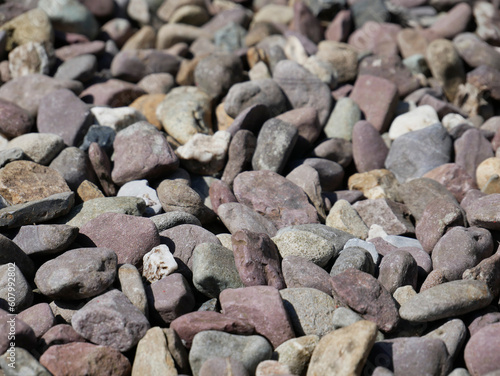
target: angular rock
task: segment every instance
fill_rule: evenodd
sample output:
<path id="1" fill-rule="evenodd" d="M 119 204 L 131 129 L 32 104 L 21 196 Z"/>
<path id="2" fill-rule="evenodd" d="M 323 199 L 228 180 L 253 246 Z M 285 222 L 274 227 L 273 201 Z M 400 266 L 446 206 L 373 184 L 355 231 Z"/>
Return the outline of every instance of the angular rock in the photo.
<path id="1" fill-rule="evenodd" d="M 326 225 L 333 228 L 349 233 L 361 239 L 366 239 L 368 235 L 368 228 L 354 208 L 345 200 L 342 199 L 335 202 L 334 206 L 331 209 L 326 219 Z"/>
<path id="2" fill-rule="evenodd" d="M 288 256 L 282 259 L 282 271 L 287 288 L 298 288 L 302 287 L 307 288 L 313 288 L 330 295 L 332 294 L 330 280 L 329 282 L 330 276 L 324 269 L 302 257 L 298 256 Z"/>
<path id="3" fill-rule="evenodd" d="M 361 110 L 355 101 L 350 98 L 344 97 L 346 98 L 340 98 L 336 103 L 328 119 L 328 121 L 324 128 L 324 131 L 327 137 L 332 138 L 332 137 L 341 138 L 351 142 L 352 138 L 352 134 L 354 125 L 361 120 Z"/>
<path id="4" fill-rule="evenodd" d="M 340 274 L 349 269 L 354 269 L 373 275 L 375 274 L 376 266 L 374 262 L 372 257 L 368 251 L 360 247 L 355 246 L 351 246 L 343 249 L 339 256 L 337 257 L 333 266 L 330 272 L 330 275 L 333 276 Z"/>
<path id="5" fill-rule="evenodd" d="M 141 121 L 145 121 L 147 119 L 144 114 L 143 114 L 131 106 L 111 108 L 107 106 L 95 106 L 91 108 L 91 111 L 94 116 L 96 124 L 109 127 L 118 132 L 123 130 L 129 126 Z M 114 136 L 112 141 L 114 143 Z M 138 98 L 144 97 L 142 96 Z"/>
<path id="6" fill-rule="evenodd" d="M 500 218 L 498 218 L 498 208 L 500 204 L 500 194 L 495 193 L 484 196 L 474 200 L 474 204 L 466 208 L 468 222 L 470 226 L 476 226 L 491 230 L 495 230 L 500 229 Z"/>
<path id="7" fill-rule="evenodd" d="M 147 207 L 144 212 L 144 216 L 150 216 L 154 215 L 159 214 L 162 210 L 161 204 L 157 195 L 156 190 L 150 187 L 147 180 L 143 179 L 144 180 L 137 180 L 131 181 L 123 185 L 119 190 L 116 197 L 127 196 L 131 196 L 141 198 L 145 201 Z"/>
<path id="8" fill-rule="evenodd" d="M 30 326 L 33 330 L 37 339 L 39 339 L 49 330 L 56 324 L 56 320 L 52 311 L 47 303 L 40 303 L 32 306 L 19 313 L 16 317 L 22 320 Z"/>
<path id="9" fill-rule="evenodd" d="M 429 105 L 420 105 L 414 109 L 398 116 L 392 121 L 389 131 L 389 136 L 391 140 L 395 140 L 402 135 L 412 131 L 420 130 L 439 122 L 439 118 L 435 109 Z"/>
<path id="10" fill-rule="evenodd" d="M 53 159 L 49 166 L 59 172 L 70 188 L 74 191 L 76 191 L 82 182 L 86 180 L 92 182 L 96 182 L 96 177 L 89 159 L 84 151 L 75 147 L 66 147 L 57 157 Z"/>
<path id="11" fill-rule="evenodd" d="M 34 119 L 30 116 L 29 112 L 12 102 L 2 99 L 0 102 L 0 114 L 2 119 L 0 122 L 0 133 L 9 139 L 14 138 L 23 134 L 29 133 L 34 124 Z"/>
<path id="12" fill-rule="evenodd" d="M 455 162 L 464 168 L 471 177 L 476 177 L 476 171 L 479 165 L 485 160 L 494 156 L 493 150 L 490 143 L 488 141 L 478 129 L 470 129 L 454 142 L 455 156 Z"/>
<path id="13" fill-rule="evenodd" d="M 7 144 L 6 149 L 19 148 L 35 163 L 43 165 L 48 165 L 64 148 L 64 140 L 59 136 L 54 134 L 44 133 L 27 133 L 13 139 Z"/>
<path id="14" fill-rule="evenodd" d="M 108 196 L 112 196 L 116 195 L 116 187 L 112 179 L 111 174 L 111 162 L 103 147 L 102 147 L 96 142 L 92 142 L 89 146 L 88 151 L 89 159 L 101 186 L 102 186 L 103 190 Z"/>
<path id="15" fill-rule="evenodd" d="M 160 244 L 159 246 L 155 247 L 149 252 L 144 255 L 143 260 L 143 276 L 151 283 L 161 279 L 162 278 L 173 273 L 178 267 L 178 266 L 172 254 L 166 245 Z"/>
<path id="16" fill-rule="evenodd" d="M 19 312 L 31 306 L 33 302 L 34 295 L 28 282 L 20 270 L 15 264 L 10 263 L 6 264 L 0 265 L 0 309 L 11 312 Z"/>
<path id="17" fill-rule="evenodd" d="M 228 153 L 228 158 L 221 180 L 231 186 L 232 186 L 234 180 L 239 173 L 251 169 L 251 162 L 256 146 L 256 138 L 250 131 L 242 129 L 242 130 L 236 132 L 233 137 L 229 146 Z"/>
<path id="18" fill-rule="evenodd" d="M 149 374 L 175 375 L 177 372 L 174 361 L 168 349 L 166 337 L 160 327 L 153 327 L 147 331 L 143 338 L 139 341 L 134 359 L 132 370 L 132 375 Z"/>
<path id="19" fill-rule="evenodd" d="M 249 207 L 239 203 L 235 203 L 231 202 L 220 205 L 218 209 L 218 214 L 221 220 L 231 233 L 233 234 L 241 230 L 247 230 L 256 233 L 263 233 L 273 237 L 276 233 L 276 228 L 271 221 L 250 208 Z"/>
<path id="20" fill-rule="evenodd" d="M 324 201 L 322 195 L 320 176 L 316 169 L 306 164 L 302 164 L 291 171 L 286 177 L 288 179 L 304 190 L 310 200 L 314 205 L 319 215 L 322 219 L 326 218 L 326 214 Z"/>
<path id="21" fill-rule="evenodd" d="M 278 360 L 280 363 L 288 366 L 291 373 L 298 375 L 305 373 L 312 354 L 319 340 L 318 336 L 314 335 L 307 336 L 304 336 L 288 340 L 276 348 L 273 354 L 273 358 Z"/>
<path id="22" fill-rule="evenodd" d="M 166 230 L 179 225 L 186 224 L 191 224 L 196 225 L 201 227 L 200 221 L 194 216 L 184 212 L 180 211 L 175 211 L 156 215 L 149 218 L 155 223 L 155 224 L 159 232 Z"/>
<path id="23" fill-rule="evenodd" d="M 477 186 L 473 178 L 466 171 L 463 167 L 455 163 L 450 163 L 439 166 L 423 175 L 423 177 L 429 178 L 435 180 L 447 188 L 448 191 L 452 193 L 459 203 L 461 202 L 467 192 L 472 189 L 477 189 Z"/>
<path id="24" fill-rule="evenodd" d="M 494 296 L 498 296 L 500 292 L 500 279 L 498 274 L 496 271 L 500 262 L 500 253 L 496 253 L 491 256 L 481 261 L 479 264 L 472 268 L 466 270 L 462 275 L 462 279 L 471 279 L 482 280 L 486 282 L 490 290 Z"/>

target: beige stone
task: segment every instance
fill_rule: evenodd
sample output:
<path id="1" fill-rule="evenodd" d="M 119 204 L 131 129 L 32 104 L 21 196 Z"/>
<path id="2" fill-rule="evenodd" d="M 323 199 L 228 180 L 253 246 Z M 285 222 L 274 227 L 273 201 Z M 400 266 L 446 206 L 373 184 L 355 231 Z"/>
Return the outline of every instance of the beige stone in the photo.
<path id="1" fill-rule="evenodd" d="M 258 367 L 257 365 L 255 376 L 281 376 L 279 375 L 288 376 L 291 374 L 289 367 L 286 365 L 274 360 L 266 360 L 259 363 Z"/>
<path id="2" fill-rule="evenodd" d="M 295 375 L 302 375 L 306 370 L 313 352 L 319 341 L 319 337 L 315 335 L 309 335 L 296 338 L 294 338 L 287 341 L 278 346 L 273 354 L 273 359 L 277 360 L 282 364 L 286 364 L 289 368 L 291 373 Z"/>
<path id="3" fill-rule="evenodd" d="M 77 193 L 83 202 L 91 200 L 96 198 L 105 197 L 101 190 L 93 183 L 87 180 L 84 180 L 79 186 L 77 190 Z"/>
<path id="4" fill-rule="evenodd" d="M 138 98 L 128 106 L 137 110 L 143 114 L 148 122 L 154 125 L 158 130 L 162 130 L 163 128 L 161 124 L 156 115 L 156 110 L 158 106 L 163 100 L 165 98 L 165 94 L 147 94 Z"/>
<path id="5" fill-rule="evenodd" d="M 500 157 L 492 157 L 487 159 L 480 163 L 476 170 L 476 179 L 479 189 L 486 193 L 500 193 Z"/>
<path id="6" fill-rule="evenodd" d="M 123 51 L 127 50 L 148 49 L 155 48 L 156 42 L 156 33 L 152 26 L 148 25 L 144 26 L 127 40 L 121 50 Z"/>
<path id="7" fill-rule="evenodd" d="M 368 228 L 354 208 L 345 200 L 338 200 L 331 209 L 326 219 L 326 225 L 349 233 L 363 240 L 368 237 Z"/>
<path id="8" fill-rule="evenodd" d="M 348 180 L 348 188 L 351 190 L 357 190 L 362 191 L 364 196 L 369 199 L 387 198 L 396 201 L 400 201 L 398 191 L 399 183 L 391 171 L 384 169 L 379 169 L 363 173 L 357 173 L 350 176 Z"/>
<path id="9" fill-rule="evenodd" d="M 174 361 L 167 347 L 167 342 L 164 333 L 160 327 L 153 327 L 147 331 L 144 337 L 138 343 L 132 369 L 132 376 L 153 376 L 157 375 L 168 376 L 174 376 L 178 375 Z"/>
<path id="10" fill-rule="evenodd" d="M 139 309 L 147 318 L 148 314 L 148 306 L 147 299 L 141 275 L 137 268 L 130 264 L 122 264 L 118 269 L 118 279 L 120 283 L 121 290 L 127 297 L 135 307 Z"/>
<path id="11" fill-rule="evenodd" d="M 216 107 L 217 129 L 217 130 L 222 131 L 226 131 L 231 125 L 234 120 L 234 119 L 227 114 L 224 109 L 224 103 L 222 102 Z"/>
<path id="12" fill-rule="evenodd" d="M 411 285 L 405 285 L 407 286 L 402 286 L 396 289 L 396 290 L 393 294 L 394 299 L 401 305 L 402 305 L 411 298 L 417 294 L 416 292 Z"/>

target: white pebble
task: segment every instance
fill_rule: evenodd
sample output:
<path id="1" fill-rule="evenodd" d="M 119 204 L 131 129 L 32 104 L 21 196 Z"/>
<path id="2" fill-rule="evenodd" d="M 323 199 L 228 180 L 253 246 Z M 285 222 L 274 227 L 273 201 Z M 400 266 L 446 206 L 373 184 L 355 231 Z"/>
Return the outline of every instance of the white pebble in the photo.
<path id="1" fill-rule="evenodd" d="M 167 245 L 162 244 L 156 247 L 155 247 L 143 257 L 143 275 L 148 281 L 152 283 L 161 279 L 166 276 L 171 274 L 178 269 L 178 265 L 175 260 Z"/>

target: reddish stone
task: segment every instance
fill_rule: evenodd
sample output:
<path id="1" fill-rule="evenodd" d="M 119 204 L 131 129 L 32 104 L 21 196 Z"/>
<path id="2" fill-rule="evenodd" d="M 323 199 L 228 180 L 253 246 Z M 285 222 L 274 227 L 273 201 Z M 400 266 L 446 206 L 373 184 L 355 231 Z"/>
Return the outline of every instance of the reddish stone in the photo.
<path id="1" fill-rule="evenodd" d="M 384 163 L 389 151 L 387 146 L 378 131 L 367 121 L 359 121 L 354 126 L 352 132 L 352 152 L 355 165 L 358 172 L 367 172 L 376 169 L 380 169 L 384 168 Z"/>
<path id="2" fill-rule="evenodd" d="M 117 192 L 116 188 L 112 180 L 111 175 L 111 163 L 108 156 L 102 147 L 98 143 L 92 142 L 89 147 L 88 153 L 90 161 L 98 179 L 104 191 L 107 196 L 115 196 Z"/>
<path id="3" fill-rule="evenodd" d="M 97 41 L 88 42 L 76 43 L 61 47 L 55 50 L 56 57 L 63 61 L 82 55 L 87 54 L 91 54 L 98 55 L 103 53 L 106 45 L 104 41 L 96 40 Z"/>
<path id="4" fill-rule="evenodd" d="M 341 10 L 330 23 L 325 33 L 325 39 L 334 41 L 339 42 L 345 42 L 351 31 L 352 27 L 351 12 L 348 10 Z"/>
<path id="5" fill-rule="evenodd" d="M 440 166 L 426 173 L 423 177 L 432 179 L 438 182 L 447 188 L 454 196 L 458 202 L 461 202 L 467 192 L 472 189 L 478 189 L 474 179 L 467 172 L 463 167 L 456 163 L 449 163 Z"/>
<path id="6" fill-rule="evenodd" d="M 363 26 L 355 31 L 349 36 L 348 43 L 362 51 L 370 51 L 376 55 L 385 56 L 396 56 L 398 53 L 398 49 L 396 37 L 401 30 L 401 26 L 393 23 L 381 23 L 373 21 L 368 21 L 363 24 Z"/>
<path id="7" fill-rule="evenodd" d="M 7 138 L 11 139 L 30 132 L 34 124 L 34 119 L 30 116 L 29 112 L 14 103 L 0 98 L 0 133 Z"/>
<path id="8" fill-rule="evenodd" d="M 116 79 L 111 79 L 105 82 L 92 85 L 86 89 L 80 94 L 80 98 L 87 103 L 91 103 L 97 106 L 103 106 L 118 107 L 127 106 L 139 97 L 147 93 L 137 85 Z"/>
<path id="9" fill-rule="evenodd" d="M 302 257 L 296 256 L 288 256 L 283 259 L 282 264 L 282 270 L 287 288 L 304 287 L 315 288 L 331 296 L 332 292 L 329 273 L 325 270 L 312 262 Z"/>
<path id="10" fill-rule="evenodd" d="M 216 180 L 210 184 L 209 193 L 212 208 L 216 214 L 217 213 L 218 207 L 224 203 L 233 202 L 237 202 L 237 200 L 230 188 L 228 184 L 220 180 Z"/>
<path id="11" fill-rule="evenodd" d="M 51 346 L 77 342 L 86 342 L 84 338 L 74 330 L 72 326 L 67 324 L 58 324 L 49 329 L 40 339 L 39 344 L 42 353 Z"/>
<path id="12" fill-rule="evenodd" d="M 447 12 L 443 17 L 439 18 L 439 22 L 435 22 L 431 27 L 423 31 L 424 34 L 429 41 L 435 40 L 440 38 L 451 39 L 455 36 L 464 31 L 466 28 L 472 15 L 472 10 L 469 4 L 465 2 L 461 2 Z"/>
<path id="13" fill-rule="evenodd" d="M 464 354 L 465 361 L 468 369 L 472 375 L 485 375 L 500 369 L 500 358 L 497 353 L 500 349 L 500 323 L 496 323 L 484 327 L 472 336 L 465 347 Z"/>

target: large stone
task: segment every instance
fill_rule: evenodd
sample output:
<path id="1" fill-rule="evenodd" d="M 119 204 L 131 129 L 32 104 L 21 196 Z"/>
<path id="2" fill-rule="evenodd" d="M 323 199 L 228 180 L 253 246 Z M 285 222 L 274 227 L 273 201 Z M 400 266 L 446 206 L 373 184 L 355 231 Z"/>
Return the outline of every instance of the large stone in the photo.
<path id="1" fill-rule="evenodd" d="M 230 202 L 220 205 L 218 209 L 218 214 L 221 220 L 230 232 L 233 234 L 241 230 L 247 230 L 256 233 L 263 233 L 273 237 L 276 233 L 276 228 L 271 221 L 250 208 L 249 207 L 239 203 Z"/>
<path id="2" fill-rule="evenodd" d="M 288 340 L 276 348 L 272 358 L 279 361 L 279 363 L 287 365 L 291 373 L 297 375 L 303 375 L 306 371 L 312 354 L 319 340 L 319 337 L 315 335 L 311 335 L 305 336 Z"/>
<path id="3" fill-rule="evenodd" d="M 352 206 L 349 202 L 341 198 L 340 200 L 336 201 L 329 213 L 326 219 L 326 225 L 333 228 L 346 232 L 354 236 L 364 240 L 368 237 L 368 228 L 361 218 L 357 211 Z"/>
<path id="4" fill-rule="evenodd" d="M 6 149 L 19 148 L 34 162 L 43 165 L 48 165 L 64 148 L 64 140 L 59 136 L 55 134 L 43 133 L 27 133 L 13 139 L 7 144 Z"/>
<path id="5" fill-rule="evenodd" d="M 139 341 L 134 359 L 132 370 L 132 375 L 172 375 L 177 375 L 177 372 L 174 361 L 167 347 L 167 340 L 165 335 L 160 327 L 153 327 L 147 331 L 143 338 Z"/>
<path id="6" fill-rule="evenodd" d="M 486 326 L 477 332 L 471 337 L 466 346 L 464 352 L 464 356 L 467 367 L 472 375 L 494 375 L 497 373 L 500 366 L 496 352 L 500 347 L 498 334 L 500 331 L 500 323 L 495 323 Z"/>
<path id="7" fill-rule="evenodd" d="M 495 193 L 481 197 L 474 201 L 474 203 L 466 208 L 467 218 L 470 225 L 480 227 L 491 230 L 496 230 L 500 229 L 500 221 L 498 209 L 500 205 L 500 194 Z"/>
<path id="8" fill-rule="evenodd" d="M 96 182 L 97 180 L 88 156 L 83 150 L 75 147 L 66 147 L 57 157 L 53 159 L 49 167 L 54 169 L 60 173 L 70 188 L 74 191 L 76 191 L 82 182 L 86 180 L 92 182 Z"/>
<path id="9" fill-rule="evenodd" d="M 5 375 L 10 376 L 24 375 L 29 376 L 50 376 L 51 374 L 45 367 L 40 364 L 34 356 L 30 354 L 30 352 L 18 346 L 15 350 L 15 357 L 10 357 L 9 351 L 0 357 L 0 367 L 2 367 L 2 370 L 6 370 Z"/>
<path id="10" fill-rule="evenodd" d="M 300 256 L 288 256 L 282 259 L 282 269 L 285 282 L 288 288 L 296 288 L 305 287 L 316 289 L 332 296 L 331 285 L 329 279 L 330 276 L 326 270 Z"/>
<path id="11" fill-rule="evenodd" d="M 388 153 L 389 149 L 378 131 L 367 121 L 358 121 L 354 126 L 352 130 L 352 148 L 353 158 L 357 171 L 361 173 L 376 169 L 380 169 L 384 167 L 384 163 Z"/>
<path id="12" fill-rule="evenodd" d="M 221 180 L 231 186 L 232 186 L 233 182 L 237 175 L 243 171 L 251 169 L 251 163 L 256 144 L 256 137 L 249 130 L 242 129 L 234 134 L 229 146 L 228 151 L 227 161 Z"/>

